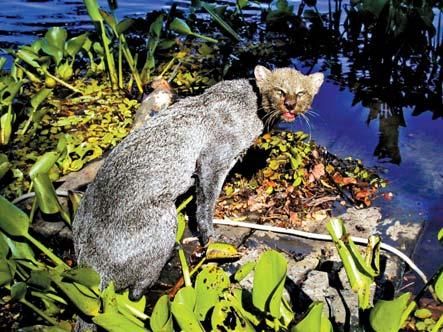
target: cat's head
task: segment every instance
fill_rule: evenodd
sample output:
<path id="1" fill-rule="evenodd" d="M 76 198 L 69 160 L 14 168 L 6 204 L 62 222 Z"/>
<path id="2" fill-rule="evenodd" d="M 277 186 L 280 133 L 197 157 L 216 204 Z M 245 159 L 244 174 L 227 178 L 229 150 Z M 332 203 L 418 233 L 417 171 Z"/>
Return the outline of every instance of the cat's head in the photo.
<path id="1" fill-rule="evenodd" d="M 262 98 L 262 105 L 268 117 L 275 119 L 280 118 L 285 121 L 290 122 L 294 120 L 299 115 L 307 112 L 311 106 L 313 98 L 318 91 L 324 79 L 323 73 L 317 73 L 309 75 L 305 75 L 294 69 L 290 68 L 279 68 L 272 71 L 259 65 L 255 67 L 254 73 L 257 85 L 260 91 Z"/>

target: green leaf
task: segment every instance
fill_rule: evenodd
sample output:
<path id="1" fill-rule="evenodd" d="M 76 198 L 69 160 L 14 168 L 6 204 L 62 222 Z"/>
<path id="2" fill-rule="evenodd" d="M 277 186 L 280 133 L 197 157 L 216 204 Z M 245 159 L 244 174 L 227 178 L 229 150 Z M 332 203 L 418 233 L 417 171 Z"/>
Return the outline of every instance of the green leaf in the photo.
<path id="1" fill-rule="evenodd" d="M 153 332 L 173 332 L 173 325 L 172 316 L 170 310 L 170 302 L 167 295 L 163 295 L 157 302 L 154 307 L 151 317 L 150 322 L 150 326 Z"/>
<path id="2" fill-rule="evenodd" d="M 203 321 L 206 317 L 207 312 L 219 302 L 219 299 L 223 292 L 230 287 L 230 283 L 229 278 L 225 271 L 215 265 L 206 265 L 198 275 L 195 282 L 196 303 L 194 312 L 199 320 Z"/>
<path id="3" fill-rule="evenodd" d="M 2 70 L 2 69 L 6 63 L 6 58 L 4 57 L 0 57 L 0 70 Z"/>
<path id="4" fill-rule="evenodd" d="M 54 60 L 57 66 L 59 64 L 63 58 L 63 48 L 56 48 L 55 46 L 51 45 L 45 40 L 42 45 L 42 50 L 47 54 L 51 56 Z"/>
<path id="5" fill-rule="evenodd" d="M 3 211 L 0 215 L 0 229 L 12 236 L 27 236 L 30 222 L 28 216 L 21 210 L 0 195 L 0 211 Z"/>
<path id="6" fill-rule="evenodd" d="M 16 269 L 16 265 L 14 261 L 7 260 L 6 258 L 0 258 L 0 287 L 2 287 L 9 284 L 13 281 Z"/>
<path id="7" fill-rule="evenodd" d="M 438 277 L 436 282 L 435 285 L 435 292 L 440 302 L 443 302 L 443 271 Z"/>
<path id="8" fill-rule="evenodd" d="M 153 36 L 158 39 L 160 37 L 163 26 L 163 19 L 164 19 L 163 15 L 159 15 L 151 25 L 150 24 L 149 33 L 152 37 Z"/>
<path id="9" fill-rule="evenodd" d="M 236 247 L 230 244 L 226 243 L 210 243 L 207 248 L 206 253 L 206 259 L 208 260 L 229 259 L 239 258 L 241 256 L 238 252 Z"/>
<path id="10" fill-rule="evenodd" d="M 16 282 L 11 288 L 11 295 L 12 299 L 18 301 L 22 299 L 26 296 L 27 288 L 27 287 L 26 283 L 22 282 Z"/>
<path id="11" fill-rule="evenodd" d="M 103 328 L 107 331 L 112 332 L 125 332 L 129 331 L 134 332 L 148 331 L 148 330 L 136 324 L 123 315 L 117 312 L 107 312 L 109 313 L 104 313 L 96 316 L 92 318 L 92 321 Z"/>
<path id="12" fill-rule="evenodd" d="M 235 39 L 238 41 L 241 39 L 239 35 L 233 30 L 231 26 L 220 17 L 215 11 L 212 6 L 204 2 L 201 2 L 201 6 L 205 9 L 216 22 L 227 32 Z"/>
<path id="13" fill-rule="evenodd" d="M 116 30 L 117 24 L 113 16 L 109 13 L 101 9 L 99 11 L 101 15 L 105 21 L 111 28 L 115 33 L 117 33 Z"/>
<path id="14" fill-rule="evenodd" d="M 19 329 L 18 331 L 21 332 L 65 332 L 68 330 L 59 327 L 57 326 L 53 326 L 37 325 L 33 325 L 35 326 L 24 327 Z"/>
<path id="15" fill-rule="evenodd" d="M 4 154 L 0 153 L 0 179 L 6 174 L 11 167 L 11 163 L 9 162 L 8 157 Z"/>
<path id="16" fill-rule="evenodd" d="M 0 117 L 0 144 L 6 145 L 9 141 L 12 132 L 12 128 L 13 114 L 10 112 L 6 113 Z"/>
<path id="17" fill-rule="evenodd" d="M 171 306 L 171 311 L 175 319 L 182 330 L 188 332 L 204 332 L 204 329 L 195 315 L 191 309 L 186 305 L 182 303 L 174 301 Z"/>
<path id="18" fill-rule="evenodd" d="M 120 313 L 121 313 L 138 325 L 143 326 L 144 324 L 139 318 L 145 320 L 148 318 L 144 313 L 146 305 L 146 296 L 141 297 L 138 301 L 131 301 L 129 298 L 129 290 L 127 290 L 121 294 L 116 294 L 117 307 Z"/>
<path id="19" fill-rule="evenodd" d="M 73 59 L 83 46 L 88 38 L 87 33 L 85 33 L 75 37 L 74 37 L 68 40 L 65 45 L 65 52 Z"/>
<path id="20" fill-rule="evenodd" d="M 443 228 L 441 228 L 438 233 L 437 237 L 440 242 L 443 242 Z"/>
<path id="21" fill-rule="evenodd" d="M 32 106 L 34 110 L 38 108 L 41 103 L 49 96 L 51 95 L 52 91 L 52 89 L 49 89 L 43 88 L 31 98 L 31 106 Z"/>
<path id="22" fill-rule="evenodd" d="M 391 301 L 379 300 L 371 311 L 370 314 L 369 319 L 371 327 L 377 332 L 397 332 L 401 328 L 403 311 L 404 312 L 408 305 L 408 302 L 411 296 L 411 293 L 406 293 L 399 296 Z"/>
<path id="23" fill-rule="evenodd" d="M 19 241 L 15 241 L 8 237 L 2 233 L 0 236 L 3 238 L 8 245 L 11 252 L 13 258 L 19 261 L 22 260 L 26 260 L 31 262 L 35 264 L 38 264 L 37 260 L 35 259 L 35 255 L 30 245 L 26 242 Z"/>
<path id="24" fill-rule="evenodd" d="M 122 34 L 123 33 L 131 27 L 135 21 L 135 20 L 130 18 L 126 18 L 119 22 L 116 27 L 116 30 L 118 34 Z"/>
<path id="25" fill-rule="evenodd" d="M 38 205 L 42 212 L 49 214 L 53 214 L 64 211 L 60 204 L 55 190 L 49 178 L 48 174 L 39 174 L 34 177 L 33 181 L 37 202 Z"/>
<path id="26" fill-rule="evenodd" d="M 67 270 L 61 276 L 71 281 L 74 281 L 83 285 L 90 288 L 94 288 L 99 286 L 100 282 L 100 276 L 93 268 L 85 267 L 78 267 Z"/>
<path id="27" fill-rule="evenodd" d="M 248 262 L 239 268 L 234 275 L 234 277 L 235 281 L 239 282 L 245 278 L 255 267 L 257 262 L 251 261 L 249 262 Z"/>
<path id="28" fill-rule="evenodd" d="M 52 27 L 46 32 L 45 37 L 45 38 L 49 45 L 56 48 L 60 50 L 63 50 L 67 36 L 67 31 L 64 29 L 60 27 Z"/>
<path id="29" fill-rule="evenodd" d="M 59 157 L 60 153 L 56 151 L 52 151 L 46 153 L 38 158 L 37 160 L 31 168 L 29 172 L 29 175 L 32 181 L 37 175 L 41 174 L 45 174 L 48 173 L 51 168 L 52 168 Z"/>
<path id="30" fill-rule="evenodd" d="M 291 329 L 291 332 L 333 332 L 332 325 L 327 317 L 323 313 L 323 303 L 319 302 L 315 302 L 311 305 L 310 310 L 306 316 L 296 326 Z"/>
<path id="31" fill-rule="evenodd" d="M 183 236 L 186 226 L 186 221 L 185 217 L 182 213 L 178 213 L 177 218 L 177 226 L 176 241 L 178 244 L 181 240 Z"/>
<path id="32" fill-rule="evenodd" d="M 32 285 L 37 287 L 42 290 L 47 290 L 50 288 L 51 284 L 51 280 L 48 271 L 44 270 L 32 270 L 30 276 L 30 280 L 29 278 L 28 283 Z"/>
<path id="33" fill-rule="evenodd" d="M 268 311 L 274 318 L 279 318 L 281 314 L 280 308 L 287 268 L 287 263 L 283 255 L 275 251 L 271 250 L 261 255 L 255 269 L 255 274 L 253 284 L 252 299 L 254 306 L 263 312 Z"/>
<path id="34" fill-rule="evenodd" d="M 195 306 L 196 300 L 196 292 L 193 287 L 188 286 L 179 290 L 176 295 L 174 299 L 174 303 L 177 303 L 182 304 L 188 308 L 192 311 L 193 311 Z"/>
<path id="35" fill-rule="evenodd" d="M 373 0 L 369 1 L 364 1 L 363 4 L 363 10 L 366 11 L 370 12 L 372 14 L 377 18 L 379 17 L 382 11 L 389 2 L 388 0 Z"/>
<path id="36" fill-rule="evenodd" d="M 251 332 L 255 331 L 251 323 L 244 317 L 242 315 L 240 311 L 238 311 L 234 305 L 228 301 L 223 300 L 216 303 L 211 318 L 212 331 L 232 331 L 247 332 Z"/>
<path id="37" fill-rule="evenodd" d="M 93 21 L 98 22 L 103 22 L 103 18 L 100 13 L 99 10 L 100 7 L 99 6 L 97 0 L 83 0 L 89 15 Z"/>
<path id="38" fill-rule="evenodd" d="M 188 35 L 192 34 L 192 31 L 188 25 L 184 20 L 178 18 L 174 18 L 169 27 L 171 30 L 180 34 L 183 34 Z"/>
<path id="39" fill-rule="evenodd" d="M 18 50 L 16 53 L 16 57 L 33 67 L 35 68 L 39 68 L 41 66 L 40 65 L 36 60 L 38 59 L 38 55 L 25 50 Z"/>

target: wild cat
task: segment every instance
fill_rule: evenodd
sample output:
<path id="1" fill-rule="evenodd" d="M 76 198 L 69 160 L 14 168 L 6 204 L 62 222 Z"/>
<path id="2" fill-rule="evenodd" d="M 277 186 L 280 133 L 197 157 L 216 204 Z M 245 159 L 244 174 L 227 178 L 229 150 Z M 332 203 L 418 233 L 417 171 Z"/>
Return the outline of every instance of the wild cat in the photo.
<path id="1" fill-rule="evenodd" d="M 212 220 L 215 203 L 227 174 L 242 153 L 251 146 L 264 129 L 263 120 L 270 118 L 291 121 L 308 110 L 323 81 L 323 74 L 319 73 L 306 76 L 291 68 L 282 68 L 271 71 L 261 65 L 254 69 L 255 81 L 244 79 L 219 82 L 201 95 L 183 99 L 162 112 L 139 128 L 131 132 L 111 153 L 99 171 L 95 180 L 87 189 L 73 224 L 74 244 L 79 266 L 91 266 L 98 271 L 101 277 L 101 289 L 113 280 L 117 289 L 130 288 L 130 297 L 137 300 L 157 280 L 174 247 L 176 230 L 176 218 L 175 199 L 196 184 L 197 224 L 204 244 L 214 235 Z"/>

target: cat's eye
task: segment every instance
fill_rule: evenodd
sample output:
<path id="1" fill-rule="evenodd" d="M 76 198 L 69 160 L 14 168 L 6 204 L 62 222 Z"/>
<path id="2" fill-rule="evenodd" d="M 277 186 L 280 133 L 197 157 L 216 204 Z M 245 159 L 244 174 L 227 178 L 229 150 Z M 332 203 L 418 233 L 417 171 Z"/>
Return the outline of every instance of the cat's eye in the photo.
<path id="1" fill-rule="evenodd" d="M 297 97 L 301 97 L 305 95 L 307 93 L 305 91 L 301 91 L 297 93 Z"/>
<path id="2" fill-rule="evenodd" d="M 276 92 L 277 96 L 281 97 L 279 96 L 285 96 L 286 93 L 284 93 L 286 92 L 280 89 L 277 89 Z"/>

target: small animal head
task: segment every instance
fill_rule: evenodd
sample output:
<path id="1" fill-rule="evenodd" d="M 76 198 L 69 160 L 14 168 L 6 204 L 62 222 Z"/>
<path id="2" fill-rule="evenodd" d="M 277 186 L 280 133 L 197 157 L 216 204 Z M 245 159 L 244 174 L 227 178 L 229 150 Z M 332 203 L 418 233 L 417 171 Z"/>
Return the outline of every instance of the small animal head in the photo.
<path id="1" fill-rule="evenodd" d="M 295 69 L 289 68 L 279 68 L 272 71 L 260 65 L 255 67 L 254 73 L 257 85 L 260 91 L 262 98 L 262 105 L 266 113 L 267 121 L 272 121 L 279 118 L 287 122 L 294 121 L 297 116 L 306 113 L 309 109 L 312 103 L 313 98 L 317 93 L 324 79 L 323 73 L 317 73 L 309 75 L 305 75 Z"/>

